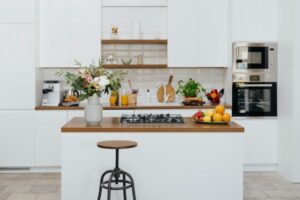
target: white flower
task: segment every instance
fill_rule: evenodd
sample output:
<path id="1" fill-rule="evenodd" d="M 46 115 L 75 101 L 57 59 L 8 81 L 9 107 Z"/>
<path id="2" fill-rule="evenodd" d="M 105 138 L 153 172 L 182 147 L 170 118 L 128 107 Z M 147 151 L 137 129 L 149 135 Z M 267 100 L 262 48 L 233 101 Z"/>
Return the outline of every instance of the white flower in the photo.
<path id="1" fill-rule="evenodd" d="M 85 74 L 85 69 L 80 69 L 79 72 L 81 74 Z"/>
<path id="2" fill-rule="evenodd" d="M 95 82 L 99 82 L 100 80 L 100 78 L 99 77 L 95 77 L 93 81 Z"/>
<path id="3" fill-rule="evenodd" d="M 104 87 L 110 84 L 110 82 L 108 78 L 106 77 L 108 76 L 100 76 L 99 79 L 99 85 L 102 87 Z"/>

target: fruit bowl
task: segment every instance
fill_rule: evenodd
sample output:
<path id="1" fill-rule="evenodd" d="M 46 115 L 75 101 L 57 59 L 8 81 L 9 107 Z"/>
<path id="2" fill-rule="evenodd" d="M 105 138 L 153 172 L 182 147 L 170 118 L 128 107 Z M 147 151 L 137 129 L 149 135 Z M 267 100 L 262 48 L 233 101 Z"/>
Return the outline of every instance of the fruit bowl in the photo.
<path id="1" fill-rule="evenodd" d="M 193 115 L 192 118 L 195 123 L 206 124 L 229 124 L 231 120 L 231 116 L 230 114 L 225 112 L 225 107 L 222 105 L 218 105 L 213 109 L 209 109 L 204 112 L 200 110 Z"/>

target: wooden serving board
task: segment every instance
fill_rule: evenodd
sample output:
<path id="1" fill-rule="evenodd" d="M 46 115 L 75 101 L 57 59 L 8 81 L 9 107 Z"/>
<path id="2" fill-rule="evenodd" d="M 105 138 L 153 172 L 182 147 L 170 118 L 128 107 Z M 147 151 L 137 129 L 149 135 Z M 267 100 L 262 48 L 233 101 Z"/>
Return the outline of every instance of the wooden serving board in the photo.
<path id="1" fill-rule="evenodd" d="M 167 85 L 163 85 L 158 88 L 157 93 L 157 98 L 158 102 L 164 102 L 165 92 L 166 90 L 166 95 L 168 95 L 168 99 L 165 101 L 170 102 L 174 102 L 175 100 L 176 93 L 175 90 L 171 84 L 172 84 L 173 77 L 172 74 L 169 78 L 169 80 Z"/>

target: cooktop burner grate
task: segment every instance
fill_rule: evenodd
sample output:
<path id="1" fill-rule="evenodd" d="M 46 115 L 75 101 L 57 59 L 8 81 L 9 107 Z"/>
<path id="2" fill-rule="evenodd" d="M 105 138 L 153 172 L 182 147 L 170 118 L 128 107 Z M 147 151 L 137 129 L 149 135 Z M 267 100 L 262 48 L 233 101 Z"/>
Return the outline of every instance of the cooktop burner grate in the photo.
<path id="1" fill-rule="evenodd" d="M 166 123 L 170 124 L 175 123 L 173 124 L 180 123 L 184 123 L 184 121 L 183 117 L 179 114 L 134 114 L 130 115 L 126 114 L 123 114 L 121 117 L 120 122 L 123 123 L 133 124 L 144 123 Z"/>

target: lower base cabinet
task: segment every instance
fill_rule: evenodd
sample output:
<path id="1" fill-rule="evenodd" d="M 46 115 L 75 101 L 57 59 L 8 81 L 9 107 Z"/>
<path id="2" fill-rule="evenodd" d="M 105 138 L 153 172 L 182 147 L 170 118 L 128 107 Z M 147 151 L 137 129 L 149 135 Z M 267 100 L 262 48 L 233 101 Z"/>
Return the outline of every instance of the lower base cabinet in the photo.
<path id="1" fill-rule="evenodd" d="M 30 167 L 34 165 L 34 156 L 35 148 L 34 150 L 35 142 L 35 111 L 0 111 L 0 168 L 17 168 Z"/>
<path id="2" fill-rule="evenodd" d="M 36 131 L 35 129 L 36 134 L 35 155 L 35 167 L 55 167 L 61 165 L 61 128 L 67 121 L 67 111 L 37 111 L 36 114 Z"/>
<path id="3" fill-rule="evenodd" d="M 244 142 L 244 165 L 261 166 L 276 166 L 278 161 L 277 160 L 277 119 L 269 118 L 241 118 L 243 119 L 237 118 L 239 119 L 232 119 L 236 122 L 245 127 Z"/>

